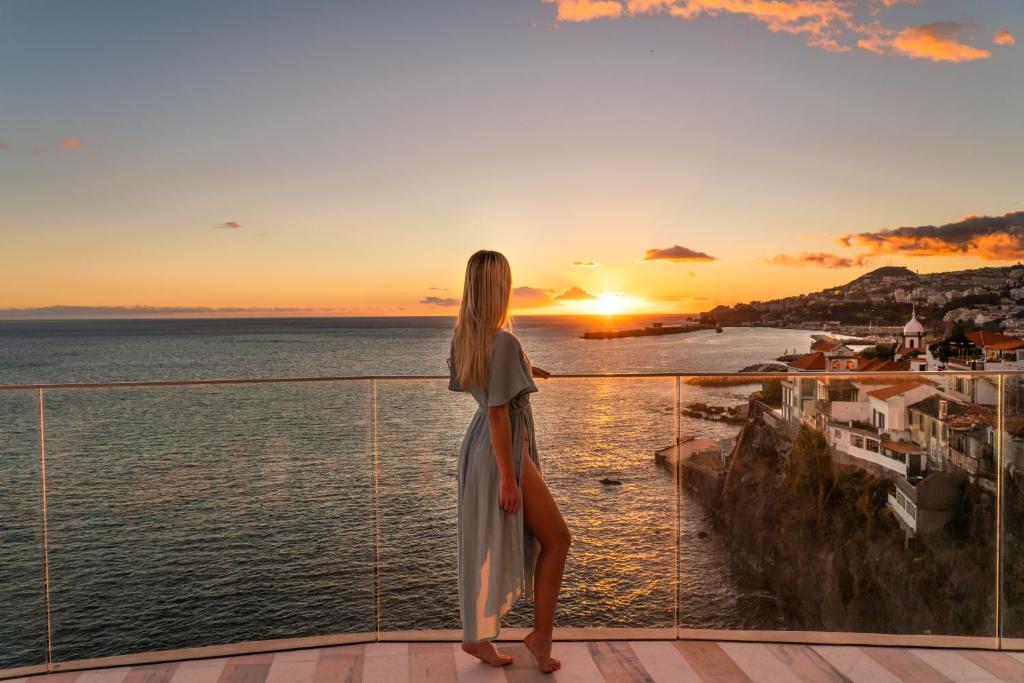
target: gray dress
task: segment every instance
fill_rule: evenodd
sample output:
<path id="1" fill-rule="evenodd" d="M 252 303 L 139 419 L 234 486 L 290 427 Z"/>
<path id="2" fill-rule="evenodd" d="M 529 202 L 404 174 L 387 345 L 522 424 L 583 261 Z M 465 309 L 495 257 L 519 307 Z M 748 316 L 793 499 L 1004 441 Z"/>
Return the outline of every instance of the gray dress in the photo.
<path id="1" fill-rule="evenodd" d="M 529 393 L 538 391 L 517 337 L 504 330 L 498 330 L 493 341 L 486 392 L 475 387 L 469 391 L 479 404 L 461 443 L 458 462 L 458 577 L 460 608 L 465 643 L 492 640 L 499 635 L 501 617 L 511 609 L 522 595 L 532 598 L 534 569 L 540 549 L 539 543 L 524 523 L 522 503 L 514 514 L 501 509 L 499 501 L 499 472 L 490 438 L 487 416 L 489 407 L 509 404 L 514 470 L 521 497 L 524 457 L 530 457 L 539 470 L 533 418 L 529 402 Z M 456 379 L 453 359 L 449 358 L 450 375 L 449 390 L 462 391 Z"/>

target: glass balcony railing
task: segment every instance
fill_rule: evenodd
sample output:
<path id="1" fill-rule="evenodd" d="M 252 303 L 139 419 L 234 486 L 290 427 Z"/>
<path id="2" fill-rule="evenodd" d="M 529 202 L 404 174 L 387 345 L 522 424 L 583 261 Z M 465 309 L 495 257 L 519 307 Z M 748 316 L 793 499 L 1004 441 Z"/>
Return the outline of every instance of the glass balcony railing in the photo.
<path id="1" fill-rule="evenodd" d="M 561 629 L 656 638 L 699 637 L 1019 647 L 1024 641 L 1024 374 L 944 371 L 940 373 L 795 373 L 760 375 L 572 375 L 543 380 L 532 398 L 541 469 L 574 535 L 555 624 Z M 319 643 L 418 637 L 458 638 L 456 466 L 460 442 L 476 407 L 470 396 L 450 393 L 441 377 L 373 377 L 0 387 L 0 675 L 73 667 L 82 660 L 245 643 L 273 650 L 265 641 L 317 638 Z M 532 605 L 522 599 L 503 622 L 509 627 L 530 625 Z"/>

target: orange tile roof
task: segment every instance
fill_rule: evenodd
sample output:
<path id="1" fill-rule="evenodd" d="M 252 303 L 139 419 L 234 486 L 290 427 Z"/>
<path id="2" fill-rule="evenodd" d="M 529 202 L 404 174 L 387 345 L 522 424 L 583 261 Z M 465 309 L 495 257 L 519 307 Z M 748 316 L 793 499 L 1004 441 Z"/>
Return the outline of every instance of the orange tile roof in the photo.
<path id="1" fill-rule="evenodd" d="M 906 381 L 898 384 L 869 392 L 868 395 L 882 400 L 887 400 L 891 398 L 923 386 L 935 386 L 932 382 L 921 379 Z"/>
<path id="2" fill-rule="evenodd" d="M 790 367 L 803 370 L 826 370 L 827 364 L 824 354 L 820 352 L 813 352 L 799 357 L 788 363 Z"/>
<path id="3" fill-rule="evenodd" d="M 909 362 L 903 361 L 892 361 L 877 359 L 871 359 L 858 368 L 858 372 L 887 372 L 910 371 L 910 366 Z"/>
<path id="4" fill-rule="evenodd" d="M 817 340 L 811 345 L 810 350 L 813 352 L 819 351 L 826 352 L 831 351 L 842 345 L 840 342 L 828 340 Z"/>
<path id="5" fill-rule="evenodd" d="M 1006 340 L 988 344 L 987 348 L 995 350 L 1011 350 L 1024 348 L 1024 340 L 1020 339 L 1010 338 Z"/>
<path id="6" fill-rule="evenodd" d="M 984 330 L 976 330 L 966 334 L 966 337 L 977 346 L 987 347 L 994 344 L 1012 341 L 1020 341 L 1016 338 L 1007 336 L 1000 333 L 992 332 Z"/>
<path id="7" fill-rule="evenodd" d="M 910 442 L 881 441 L 882 448 L 898 453 L 911 454 L 918 453 L 922 453 L 923 449 L 915 443 Z"/>

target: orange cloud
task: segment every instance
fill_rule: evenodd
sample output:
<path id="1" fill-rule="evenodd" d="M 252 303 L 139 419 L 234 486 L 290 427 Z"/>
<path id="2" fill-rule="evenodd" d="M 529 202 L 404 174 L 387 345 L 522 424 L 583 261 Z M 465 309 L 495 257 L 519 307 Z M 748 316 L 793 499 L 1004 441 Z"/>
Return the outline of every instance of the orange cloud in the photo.
<path id="1" fill-rule="evenodd" d="M 68 138 L 61 143 L 61 147 L 65 149 L 79 149 L 82 145 L 81 141 L 75 138 Z"/>
<path id="2" fill-rule="evenodd" d="M 460 300 L 455 298 L 445 298 L 433 296 L 428 296 L 419 301 L 421 304 L 434 305 L 442 307 L 454 307 L 460 305 Z"/>
<path id="3" fill-rule="evenodd" d="M 675 245 L 671 247 L 660 249 L 657 248 L 647 249 L 646 254 L 641 260 L 648 261 L 661 260 L 675 262 L 698 261 L 712 261 L 717 259 L 703 252 L 696 251 L 679 245 Z"/>
<path id="4" fill-rule="evenodd" d="M 958 63 L 990 58 L 991 52 L 958 41 L 958 34 L 965 24 L 953 22 L 940 22 L 917 27 L 908 27 L 899 32 L 888 45 L 893 51 L 917 59 L 927 59 L 938 62 L 951 62 Z"/>
<path id="5" fill-rule="evenodd" d="M 600 266 L 600 264 L 596 262 L 590 261 L 575 261 L 573 264 L 574 267 L 585 268 L 596 268 Z"/>
<path id="6" fill-rule="evenodd" d="M 1015 36 L 1008 30 L 1000 28 L 995 32 L 992 40 L 995 45 L 1000 46 L 1012 46 L 1016 44 Z"/>
<path id="7" fill-rule="evenodd" d="M 617 0 L 542 0 L 548 3 L 557 5 L 557 21 L 582 22 L 598 19 L 607 19 L 619 17 L 623 14 L 623 5 Z"/>
<path id="8" fill-rule="evenodd" d="M 851 49 L 839 43 L 839 39 L 847 28 L 853 26 L 854 16 L 848 8 L 849 4 L 840 0 L 682 0 L 673 4 L 668 13 L 674 16 L 689 20 L 704 14 L 715 16 L 721 13 L 744 15 L 766 24 L 769 31 L 806 35 L 808 44 L 830 51 L 841 52 Z"/>
<path id="9" fill-rule="evenodd" d="M 590 293 L 578 287 L 573 286 L 568 290 L 554 298 L 559 301 L 579 301 L 596 299 L 597 297 Z"/>
<path id="10" fill-rule="evenodd" d="M 610 19 L 647 14 L 666 14 L 686 20 L 694 20 L 702 16 L 729 14 L 744 16 L 764 24 L 769 31 L 805 36 L 808 45 L 834 52 L 848 52 L 854 43 L 860 48 L 882 54 L 890 54 L 944 62 L 961 62 L 987 58 L 992 55 L 988 51 L 960 42 L 956 36 L 963 24 L 945 22 L 909 27 L 899 30 L 890 29 L 879 23 L 878 16 L 897 4 L 917 4 L 923 0 L 541 0 L 546 3 L 558 5 L 558 21 L 584 22 L 594 19 Z"/>
<path id="11" fill-rule="evenodd" d="M 220 229 L 239 229 L 243 226 L 240 222 L 234 221 L 227 221 L 216 225 L 213 227 Z"/>
<path id="12" fill-rule="evenodd" d="M 871 254 L 901 254 L 909 256 L 958 256 L 969 255 L 985 260 L 1018 260 L 1024 258 L 1024 211 L 1008 213 L 1002 216 L 970 216 L 958 222 L 937 226 L 900 227 L 896 229 L 846 234 L 838 239 L 844 246 L 859 246 L 868 248 Z"/>
<path id="13" fill-rule="evenodd" d="M 544 307 L 552 304 L 552 299 L 550 290 L 526 286 L 514 287 L 512 291 L 511 303 L 512 307 L 518 309 Z"/>
<path id="14" fill-rule="evenodd" d="M 854 267 L 861 267 L 869 265 L 869 261 L 866 255 L 859 255 L 852 257 L 846 257 L 834 254 L 821 252 L 804 252 L 797 255 L 780 254 L 770 258 L 769 262 L 777 265 L 802 267 L 809 266 L 814 266 L 832 269 L 842 269 Z"/>

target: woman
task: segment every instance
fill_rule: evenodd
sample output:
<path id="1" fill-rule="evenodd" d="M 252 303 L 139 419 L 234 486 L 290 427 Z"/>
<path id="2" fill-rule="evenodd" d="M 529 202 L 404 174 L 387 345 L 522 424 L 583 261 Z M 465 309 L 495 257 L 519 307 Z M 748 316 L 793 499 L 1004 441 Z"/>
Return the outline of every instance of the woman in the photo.
<path id="1" fill-rule="evenodd" d="M 458 568 L 460 608 L 463 625 L 462 650 L 495 667 L 512 663 L 512 657 L 498 653 L 492 642 L 499 634 L 500 620 L 524 593 L 534 599 L 534 628 L 523 641 L 544 673 L 558 670 L 561 662 L 551 657 L 554 614 L 570 540 L 568 528 L 540 473 L 529 394 L 538 390 L 531 377 L 548 377 L 550 373 L 530 365 L 517 338 L 506 329 L 510 321 L 511 271 L 507 259 L 498 252 L 482 250 L 472 255 L 467 264 L 461 306 L 451 345 L 449 389 L 470 392 L 479 405 L 461 444 L 458 465 Z"/>

